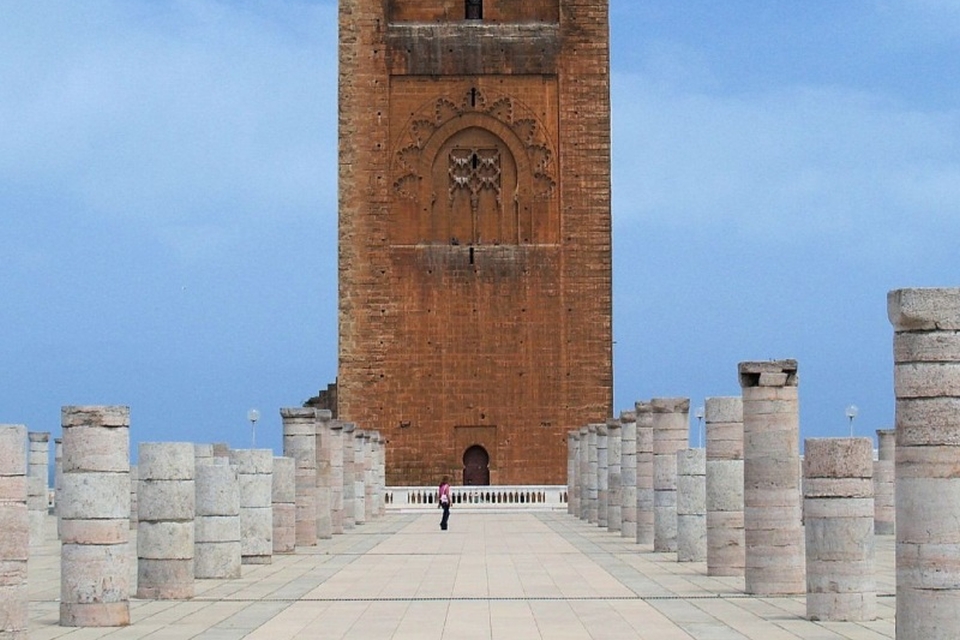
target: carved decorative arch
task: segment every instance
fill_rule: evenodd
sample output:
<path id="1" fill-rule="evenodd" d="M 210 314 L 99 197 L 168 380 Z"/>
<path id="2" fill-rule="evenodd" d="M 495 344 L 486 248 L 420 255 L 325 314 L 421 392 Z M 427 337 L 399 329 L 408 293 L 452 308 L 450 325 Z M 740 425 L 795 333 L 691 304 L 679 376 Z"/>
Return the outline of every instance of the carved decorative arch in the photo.
<path id="1" fill-rule="evenodd" d="M 556 195 L 555 152 L 543 126 L 532 112 L 512 97 L 471 88 L 456 100 L 442 95 L 421 106 L 410 119 L 398 138 L 393 156 L 394 197 L 417 209 L 417 240 L 430 242 L 517 243 L 549 242 L 551 221 L 543 219 L 551 209 Z M 455 200 L 469 193 L 470 204 L 444 203 L 444 198 Z M 456 219 L 469 215 L 464 212 L 468 206 L 472 211 L 472 227 Z M 482 221 L 492 216 L 500 220 L 495 224 Z M 482 200 L 491 195 L 496 197 L 486 205 Z"/>

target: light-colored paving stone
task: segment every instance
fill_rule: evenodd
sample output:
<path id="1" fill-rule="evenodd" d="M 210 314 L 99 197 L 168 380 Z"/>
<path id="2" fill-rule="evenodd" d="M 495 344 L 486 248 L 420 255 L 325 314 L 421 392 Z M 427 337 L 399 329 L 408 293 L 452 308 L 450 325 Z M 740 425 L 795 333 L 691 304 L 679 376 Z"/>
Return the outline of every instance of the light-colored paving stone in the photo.
<path id="1" fill-rule="evenodd" d="M 49 518 L 46 543 L 32 553 L 29 565 L 30 639 L 169 639 L 203 638 L 208 640 L 330 638 L 410 640 L 434 639 L 486 639 L 615 640 L 620 639 L 683 640 L 877 640 L 894 637 L 894 537 L 877 536 L 878 620 L 855 623 L 806 621 L 804 596 L 756 598 L 744 594 L 743 577 L 707 577 L 705 563 L 676 563 L 675 554 L 661 553 L 564 513 L 470 513 L 455 510 L 449 532 L 438 531 L 436 514 L 391 514 L 288 556 L 276 556 L 270 565 L 244 565 L 242 578 L 231 580 L 197 580 L 195 598 L 184 601 L 131 599 L 131 627 L 82 629 L 58 627 L 59 564 L 54 519 Z"/>

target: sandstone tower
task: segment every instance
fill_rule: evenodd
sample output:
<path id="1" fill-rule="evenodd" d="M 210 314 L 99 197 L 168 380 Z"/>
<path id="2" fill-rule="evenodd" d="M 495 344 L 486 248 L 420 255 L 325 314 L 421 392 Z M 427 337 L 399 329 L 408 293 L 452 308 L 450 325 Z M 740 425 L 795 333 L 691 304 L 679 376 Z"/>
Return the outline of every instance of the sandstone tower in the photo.
<path id="1" fill-rule="evenodd" d="M 435 484 L 446 474 L 457 484 L 560 484 L 565 483 L 567 430 L 612 416 L 610 144 L 608 2 L 604 0 L 339 0 L 339 326 L 338 417 L 381 432 L 388 441 L 387 484 Z"/>

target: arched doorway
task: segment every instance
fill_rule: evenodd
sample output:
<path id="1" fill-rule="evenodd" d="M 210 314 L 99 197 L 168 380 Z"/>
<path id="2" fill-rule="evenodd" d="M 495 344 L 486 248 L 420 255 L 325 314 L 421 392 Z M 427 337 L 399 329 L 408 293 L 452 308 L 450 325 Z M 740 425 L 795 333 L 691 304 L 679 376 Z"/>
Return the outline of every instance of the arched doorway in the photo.
<path id="1" fill-rule="evenodd" d="M 489 454 L 481 445 L 474 445 L 466 449 L 463 455 L 463 486 L 481 486 L 490 484 L 489 459 Z"/>

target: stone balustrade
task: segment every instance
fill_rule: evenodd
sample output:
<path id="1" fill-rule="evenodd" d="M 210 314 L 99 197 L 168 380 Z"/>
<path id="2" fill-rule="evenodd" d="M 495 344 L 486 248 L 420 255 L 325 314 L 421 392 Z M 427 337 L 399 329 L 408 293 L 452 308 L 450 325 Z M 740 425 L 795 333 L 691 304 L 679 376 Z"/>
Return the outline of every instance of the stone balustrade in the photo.
<path id="1" fill-rule="evenodd" d="M 520 486 L 499 485 L 478 487 L 456 486 L 451 488 L 453 508 L 483 511 L 509 510 L 542 511 L 565 511 L 567 507 L 568 490 L 566 485 Z M 384 501 L 388 511 L 427 511 L 437 509 L 437 487 L 397 486 L 384 488 Z"/>

